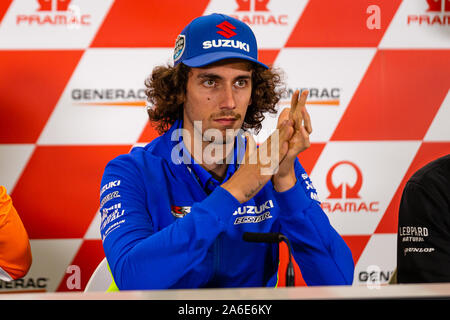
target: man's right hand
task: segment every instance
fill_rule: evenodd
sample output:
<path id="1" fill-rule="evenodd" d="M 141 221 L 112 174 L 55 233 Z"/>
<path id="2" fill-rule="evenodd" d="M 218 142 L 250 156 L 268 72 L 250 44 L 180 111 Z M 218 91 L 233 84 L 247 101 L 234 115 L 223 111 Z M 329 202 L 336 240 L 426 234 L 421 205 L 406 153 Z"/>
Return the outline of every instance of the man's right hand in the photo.
<path id="1" fill-rule="evenodd" d="M 272 177 L 274 173 L 278 170 L 279 165 L 286 155 L 288 151 L 288 142 L 294 132 L 293 124 L 293 120 L 285 120 L 278 127 L 257 149 L 255 140 L 250 134 L 246 133 L 246 150 L 243 161 L 238 169 L 231 178 L 221 185 L 225 189 L 233 195 L 240 203 L 244 203 L 254 197 Z"/>

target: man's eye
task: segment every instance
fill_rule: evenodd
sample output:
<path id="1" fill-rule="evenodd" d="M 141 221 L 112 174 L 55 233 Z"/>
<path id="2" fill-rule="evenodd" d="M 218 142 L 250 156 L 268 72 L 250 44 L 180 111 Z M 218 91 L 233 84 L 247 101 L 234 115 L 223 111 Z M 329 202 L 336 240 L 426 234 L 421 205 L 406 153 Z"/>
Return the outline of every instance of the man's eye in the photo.
<path id="1" fill-rule="evenodd" d="M 206 80 L 202 83 L 207 87 L 214 87 L 216 83 L 214 80 Z"/>
<path id="2" fill-rule="evenodd" d="M 237 87 L 241 88 L 246 86 L 247 84 L 247 80 L 241 79 L 242 80 L 237 80 L 235 84 Z"/>

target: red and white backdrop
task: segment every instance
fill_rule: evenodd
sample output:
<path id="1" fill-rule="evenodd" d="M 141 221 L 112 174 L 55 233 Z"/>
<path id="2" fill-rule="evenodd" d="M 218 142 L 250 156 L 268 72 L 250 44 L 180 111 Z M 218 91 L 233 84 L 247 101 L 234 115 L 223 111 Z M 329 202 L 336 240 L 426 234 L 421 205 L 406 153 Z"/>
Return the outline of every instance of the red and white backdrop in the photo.
<path id="1" fill-rule="evenodd" d="M 140 1 L 112 0 L 1 0 L 0 5 L 0 184 L 6 186 L 29 234 L 34 263 L 25 279 L 8 284 L 0 283 L 0 292 L 11 290 L 70 291 L 83 290 L 91 274 L 104 255 L 99 234 L 100 216 L 98 212 L 100 179 L 105 165 L 111 159 L 153 139 L 157 134 L 149 127 L 145 107 L 144 81 L 154 66 L 169 63 L 176 37 L 183 27 L 196 16 L 216 12 L 232 15 L 249 24 L 258 37 L 261 60 L 283 69 L 289 94 L 280 102 L 280 110 L 286 107 L 294 89 L 309 88 L 308 108 L 313 122 L 312 146 L 299 157 L 316 186 L 323 207 L 331 222 L 351 248 L 356 267 L 353 285 L 365 285 L 375 279 L 385 284 L 396 266 L 397 215 L 401 193 L 406 181 L 415 170 L 439 156 L 450 153 L 450 0 L 195 0 Z M 264 123 L 263 131 L 257 138 L 260 142 L 274 126 L 276 118 L 268 116 Z"/>

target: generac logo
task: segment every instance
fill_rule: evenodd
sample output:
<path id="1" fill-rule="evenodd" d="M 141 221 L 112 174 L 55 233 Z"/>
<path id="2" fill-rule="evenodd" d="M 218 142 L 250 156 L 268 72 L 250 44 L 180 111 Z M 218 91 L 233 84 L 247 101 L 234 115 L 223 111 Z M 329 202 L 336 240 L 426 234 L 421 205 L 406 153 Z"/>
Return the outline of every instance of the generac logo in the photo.
<path id="1" fill-rule="evenodd" d="M 407 25 L 431 26 L 435 25 L 446 26 L 450 26 L 450 0 L 421 0 L 426 1 L 427 7 L 426 12 L 414 14 L 407 15 Z"/>
<path id="2" fill-rule="evenodd" d="M 73 88 L 69 94 L 74 105 L 81 106 L 104 106 L 141 107 L 146 107 L 146 96 L 145 89 L 121 88 Z"/>
<path id="3" fill-rule="evenodd" d="M 322 202 L 321 205 L 323 210 L 328 213 L 342 213 L 379 212 L 379 201 L 366 201 L 359 195 L 363 184 L 363 175 L 361 169 L 353 162 L 344 160 L 336 163 L 329 169 L 326 178 L 326 184 L 329 194 L 326 201 Z M 356 177 L 356 181 L 352 183 L 349 182 L 349 177 L 344 177 L 343 182 L 337 185 L 333 181 L 336 169 L 342 166 L 348 166 L 354 173 Z"/>
<path id="4" fill-rule="evenodd" d="M 306 103 L 307 105 L 322 106 L 328 107 L 329 106 L 334 107 L 340 106 L 341 88 L 335 87 L 309 87 L 305 88 L 297 87 L 288 87 L 282 94 L 282 98 L 279 103 L 282 105 L 290 105 L 292 97 L 296 90 L 302 92 L 305 90 L 309 90 L 308 98 Z"/>
<path id="5" fill-rule="evenodd" d="M 25 26 L 41 26 L 46 25 L 61 26 L 66 26 L 70 28 L 78 28 L 82 26 L 87 26 L 91 25 L 91 15 L 82 13 L 80 8 L 76 5 L 72 4 L 72 0 L 36 0 L 38 6 L 35 13 L 31 14 L 20 14 L 16 16 L 16 25 Z"/>
<path id="6" fill-rule="evenodd" d="M 270 1 L 271 0 L 235 0 L 238 7 L 236 10 L 236 14 L 232 15 L 231 16 L 244 22 L 250 25 L 288 25 L 288 14 L 275 14 L 271 13 L 267 7 Z"/>

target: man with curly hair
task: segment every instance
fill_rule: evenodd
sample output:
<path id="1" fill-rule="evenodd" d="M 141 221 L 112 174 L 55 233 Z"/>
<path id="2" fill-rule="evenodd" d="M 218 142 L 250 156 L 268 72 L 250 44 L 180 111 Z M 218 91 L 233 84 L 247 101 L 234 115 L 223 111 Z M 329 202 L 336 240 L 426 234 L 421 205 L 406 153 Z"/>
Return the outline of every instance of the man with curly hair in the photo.
<path id="1" fill-rule="evenodd" d="M 307 285 L 335 285 L 352 283 L 354 266 L 350 249 L 330 224 L 317 199 L 316 190 L 296 157 L 310 145 L 311 122 L 305 107 L 308 92 L 295 92 L 290 107 L 281 112 L 276 130 L 258 148 L 248 129 L 259 131 L 266 112 L 277 113 L 276 106 L 281 94 L 279 74 L 258 60 L 256 39 L 251 29 L 243 22 L 221 13 L 196 18 L 185 27 L 176 40 L 173 58 L 174 65 L 156 67 L 146 82 L 148 99 L 151 105 L 148 111 L 150 119 L 162 135 L 144 147 L 136 147 L 128 154 L 117 157 L 106 166 L 101 185 L 101 233 L 106 257 L 116 284 L 121 289 L 145 289 L 276 286 L 279 280 L 279 244 L 245 242 L 242 235 L 247 232 L 282 233 L 291 241 L 294 258 Z"/>

